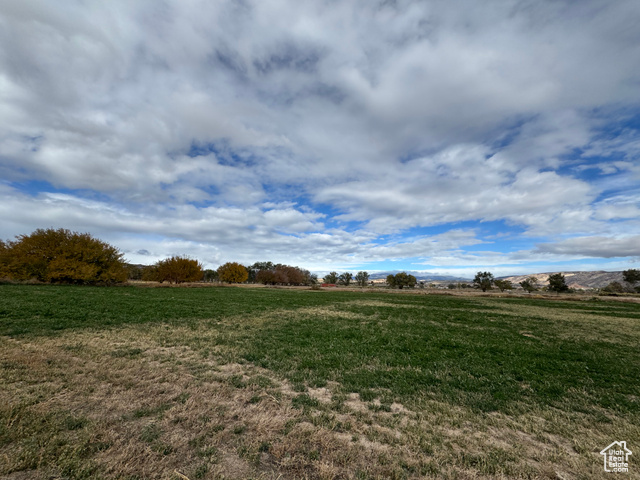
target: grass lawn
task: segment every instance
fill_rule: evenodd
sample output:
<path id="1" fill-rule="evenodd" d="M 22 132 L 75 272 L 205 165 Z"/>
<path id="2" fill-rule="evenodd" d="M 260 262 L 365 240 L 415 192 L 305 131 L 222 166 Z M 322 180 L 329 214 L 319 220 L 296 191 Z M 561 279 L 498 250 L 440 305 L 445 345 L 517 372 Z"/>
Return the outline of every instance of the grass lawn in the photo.
<path id="1" fill-rule="evenodd" d="M 555 301 L 528 299 L 250 288 L 113 288 L 0 285 L 0 478 L 242 479 L 535 478 L 562 479 L 605 478 L 601 450 L 614 441 L 625 441 L 633 452 L 625 478 L 640 478 L 640 408 L 640 304 L 605 301 Z"/>

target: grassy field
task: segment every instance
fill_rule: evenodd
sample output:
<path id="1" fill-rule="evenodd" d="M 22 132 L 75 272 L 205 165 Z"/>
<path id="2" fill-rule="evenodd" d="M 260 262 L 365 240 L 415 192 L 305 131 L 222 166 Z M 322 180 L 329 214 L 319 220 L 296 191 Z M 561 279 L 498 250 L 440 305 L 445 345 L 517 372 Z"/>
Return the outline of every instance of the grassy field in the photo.
<path id="1" fill-rule="evenodd" d="M 492 478 L 605 479 L 600 449 L 622 439 L 633 452 L 626 478 L 640 478 L 640 396 L 640 304 L 602 301 L 563 302 L 546 300 L 252 288 L 109 288 L 0 285 L 0 479 L 54 478 L 194 479 L 312 479 Z"/>

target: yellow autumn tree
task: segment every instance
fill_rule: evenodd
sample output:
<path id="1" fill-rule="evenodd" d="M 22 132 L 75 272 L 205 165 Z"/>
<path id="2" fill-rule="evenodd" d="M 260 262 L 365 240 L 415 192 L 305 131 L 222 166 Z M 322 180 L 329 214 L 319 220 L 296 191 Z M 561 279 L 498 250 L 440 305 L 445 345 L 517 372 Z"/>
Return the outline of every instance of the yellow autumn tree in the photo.
<path id="1" fill-rule="evenodd" d="M 9 260 L 9 247 L 4 241 L 0 240 L 0 279 L 6 278 L 10 277 L 8 268 Z"/>
<path id="2" fill-rule="evenodd" d="M 203 279 L 203 272 L 202 265 L 196 260 L 178 256 L 173 257 L 157 262 L 154 267 L 153 272 L 154 280 L 162 282 L 167 281 L 170 283 L 195 282 Z"/>
<path id="3" fill-rule="evenodd" d="M 242 283 L 247 281 L 248 277 L 248 270 L 242 265 L 236 262 L 229 262 L 219 267 L 218 272 L 218 277 L 220 281 L 230 283 Z"/>
<path id="4" fill-rule="evenodd" d="M 22 235 L 0 247 L 0 254 L 2 265 L 0 269 L 10 278 L 21 280 L 35 279 L 41 282 L 83 284 L 109 284 L 125 282 L 127 278 L 127 272 L 122 253 L 112 246 L 85 233 L 72 232 L 66 229 L 39 229 L 29 235 Z"/>

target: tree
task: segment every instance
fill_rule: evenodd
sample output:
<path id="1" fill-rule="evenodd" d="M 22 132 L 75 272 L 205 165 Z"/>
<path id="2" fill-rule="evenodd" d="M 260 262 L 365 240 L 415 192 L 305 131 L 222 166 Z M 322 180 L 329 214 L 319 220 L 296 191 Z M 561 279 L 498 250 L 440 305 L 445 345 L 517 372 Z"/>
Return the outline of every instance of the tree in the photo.
<path id="1" fill-rule="evenodd" d="M 369 280 L 369 276 L 368 272 L 364 271 L 361 271 L 356 274 L 355 279 L 356 283 L 361 287 L 365 287 L 367 284 Z"/>
<path id="2" fill-rule="evenodd" d="M 273 285 L 277 284 L 286 285 L 304 285 L 317 282 L 317 278 L 307 270 L 287 265 L 279 264 L 269 269 L 265 268 L 259 269 L 256 275 L 256 281 L 260 283 Z"/>
<path id="3" fill-rule="evenodd" d="M 276 283 L 286 285 L 302 285 L 306 284 L 307 280 L 307 275 L 308 273 L 297 267 L 282 264 L 278 264 L 275 268 Z"/>
<path id="4" fill-rule="evenodd" d="M 392 288 L 396 286 L 396 283 L 395 276 L 391 274 L 389 274 L 386 278 L 386 282 L 388 286 Z"/>
<path id="5" fill-rule="evenodd" d="M 146 281 L 157 281 L 157 265 L 149 265 L 141 268 L 142 272 L 141 280 Z"/>
<path id="6" fill-rule="evenodd" d="M 519 283 L 522 288 L 529 293 L 533 292 L 538 290 L 537 279 L 534 277 L 530 277 Z"/>
<path id="7" fill-rule="evenodd" d="M 499 288 L 502 293 L 506 290 L 513 290 L 513 285 L 511 281 L 507 280 L 504 280 L 498 279 L 494 281 L 494 284 Z"/>
<path id="8" fill-rule="evenodd" d="M 252 265 L 247 268 L 249 274 L 248 281 L 250 282 L 254 282 L 258 281 L 257 278 L 258 273 L 262 271 L 271 271 L 275 269 L 275 265 L 272 262 L 269 261 L 265 262 L 256 262 Z"/>
<path id="9" fill-rule="evenodd" d="M 387 282 L 392 286 L 396 286 L 401 289 L 405 287 L 405 286 L 413 288 L 417 282 L 416 278 L 412 275 L 408 274 L 405 272 L 400 272 L 394 276 L 390 274 L 387 278 Z M 390 281 L 390 277 L 394 277 Z"/>
<path id="10" fill-rule="evenodd" d="M 18 236 L 16 241 L 4 243 L 0 255 L 0 270 L 9 277 L 18 280 L 36 279 L 42 282 L 80 284 L 112 284 L 126 281 L 128 273 L 122 254 L 114 247 L 85 233 L 72 232 L 66 229 L 38 229 L 31 234 Z"/>
<path id="11" fill-rule="evenodd" d="M 317 283 L 317 275 L 313 274 L 308 270 L 298 267 L 293 267 L 300 273 L 302 277 L 302 281 L 299 285 L 313 285 L 313 284 Z"/>
<path id="12" fill-rule="evenodd" d="M 207 269 L 203 271 L 203 281 L 206 282 L 211 283 L 218 280 L 218 274 L 217 270 Z"/>
<path id="13" fill-rule="evenodd" d="M 338 280 L 338 276 L 337 272 L 333 271 L 335 272 L 330 272 L 329 274 L 324 277 L 324 283 L 331 284 L 336 284 Z"/>
<path id="14" fill-rule="evenodd" d="M 276 281 L 275 270 L 259 270 L 256 274 L 255 281 L 262 284 L 269 285 L 275 285 Z"/>
<path id="15" fill-rule="evenodd" d="M 9 270 L 8 266 L 10 257 L 9 256 L 9 247 L 4 241 L 0 240 L 0 279 L 9 277 Z"/>
<path id="16" fill-rule="evenodd" d="M 352 274 L 348 272 L 343 272 L 339 277 L 339 282 L 344 285 L 348 287 L 350 283 L 353 278 Z"/>
<path id="17" fill-rule="evenodd" d="M 247 281 L 249 275 L 247 269 L 242 265 L 236 262 L 228 262 L 218 268 L 218 277 L 220 281 L 230 283 L 242 283 Z"/>
<path id="18" fill-rule="evenodd" d="M 167 281 L 173 283 L 195 282 L 203 279 L 203 272 L 202 265 L 196 260 L 178 256 L 159 261 L 155 265 L 155 270 L 153 275 L 155 280 L 161 282 Z"/>
<path id="19" fill-rule="evenodd" d="M 143 272 L 143 266 L 140 265 L 126 264 L 127 272 L 129 281 L 130 280 L 142 280 Z"/>
<path id="20" fill-rule="evenodd" d="M 549 279 L 549 288 L 548 286 L 549 291 L 554 291 L 560 293 L 569 291 L 569 288 L 565 280 L 565 276 L 561 273 L 555 273 L 557 274 L 550 275 L 548 281 Z"/>
<path id="21" fill-rule="evenodd" d="M 638 282 L 640 281 L 640 270 L 634 269 L 631 269 L 623 271 L 623 277 L 624 281 L 630 284 L 633 286 Z"/>
<path id="22" fill-rule="evenodd" d="M 477 272 L 477 273 L 473 281 L 474 284 L 484 292 L 491 289 L 494 282 L 493 274 L 489 272 Z"/>

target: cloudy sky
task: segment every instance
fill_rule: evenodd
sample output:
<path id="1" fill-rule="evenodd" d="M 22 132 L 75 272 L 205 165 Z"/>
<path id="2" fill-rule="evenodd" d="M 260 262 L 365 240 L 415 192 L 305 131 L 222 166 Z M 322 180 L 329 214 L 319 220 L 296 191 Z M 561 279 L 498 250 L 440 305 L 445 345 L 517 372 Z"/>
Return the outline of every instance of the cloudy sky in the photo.
<path id="1" fill-rule="evenodd" d="M 90 233 L 119 247 L 130 262 L 147 264 L 175 254 L 189 255 L 214 268 L 227 261 L 250 263 L 269 260 L 302 266 L 318 273 L 334 270 L 411 270 L 466 276 L 482 268 L 500 275 L 548 271 L 640 268 L 640 3 L 636 0 L 425 1 L 173 0 L 91 2 L 68 0 L 0 0 L 0 238 L 10 239 L 38 228 L 59 227 Z"/>

